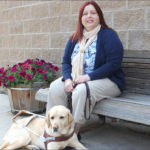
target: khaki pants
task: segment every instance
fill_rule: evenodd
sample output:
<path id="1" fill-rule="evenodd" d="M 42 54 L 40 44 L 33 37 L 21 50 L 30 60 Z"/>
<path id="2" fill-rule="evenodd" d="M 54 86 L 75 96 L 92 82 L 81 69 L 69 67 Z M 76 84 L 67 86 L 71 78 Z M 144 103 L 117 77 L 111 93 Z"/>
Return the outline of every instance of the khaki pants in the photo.
<path id="1" fill-rule="evenodd" d="M 105 98 L 111 97 L 115 97 L 120 95 L 121 93 L 117 85 L 109 79 L 108 78 L 104 78 L 104 79 L 95 80 L 91 81 L 88 81 L 88 85 L 89 85 L 92 103 L 92 108 L 94 108 L 95 103 Z M 84 112 L 85 103 L 86 99 L 86 89 L 85 84 L 80 84 L 76 86 L 72 93 L 72 101 L 73 115 L 76 123 L 81 123 L 82 125 L 85 121 Z M 62 77 L 61 77 L 51 83 L 49 90 L 48 98 L 47 103 L 47 112 L 52 106 L 57 105 L 63 105 L 67 107 L 68 107 L 67 95 L 65 91 L 64 84 L 63 80 L 62 82 Z"/>

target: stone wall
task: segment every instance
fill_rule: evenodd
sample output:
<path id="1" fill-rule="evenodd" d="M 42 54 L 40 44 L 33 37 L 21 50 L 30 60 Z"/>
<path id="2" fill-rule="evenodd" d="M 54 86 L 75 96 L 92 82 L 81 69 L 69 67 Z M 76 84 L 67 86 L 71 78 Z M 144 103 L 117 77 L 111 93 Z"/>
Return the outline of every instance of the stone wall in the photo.
<path id="1" fill-rule="evenodd" d="M 63 55 L 66 42 L 69 37 L 75 30 L 77 22 L 79 8 L 84 1 L 67 0 L 61 1 L 48 0 L 50 1 L 42 0 L 31 1 L 23 0 L 7 0 L 3 1 L 1 0 L 0 3 L 0 67 L 5 66 L 8 64 L 12 65 L 17 62 L 22 61 L 28 58 L 40 58 L 52 61 L 52 62 L 61 66 L 61 60 Z M 104 0 L 102 1 L 97 1 L 100 5 L 104 13 L 106 21 L 110 27 L 114 28 L 118 33 L 123 43 L 125 49 L 134 50 L 150 50 L 150 1 L 146 0 L 145 1 L 137 0 L 120 0 L 116 1 L 112 0 Z"/>

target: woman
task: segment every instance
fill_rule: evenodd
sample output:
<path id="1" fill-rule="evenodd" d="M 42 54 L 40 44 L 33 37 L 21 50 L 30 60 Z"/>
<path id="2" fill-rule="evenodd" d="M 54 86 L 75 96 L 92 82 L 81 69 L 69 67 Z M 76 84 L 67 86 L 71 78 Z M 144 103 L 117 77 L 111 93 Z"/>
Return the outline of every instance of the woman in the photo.
<path id="1" fill-rule="evenodd" d="M 123 55 L 123 48 L 122 44 L 115 31 L 109 28 L 105 22 L 102 11 L 95 1 L 90 1 L 83 4 L 80 9 L 77 28 L 75 33 L 71 36 L 67 43 L 64 54 L 62 65 L 62 69 L 63 79 L 62 77 L 54 81 L 50 86 L 48 99 L 47 110 L 48 110 L 54 105 L 63 105 L 68 106 L 67 93 L 72 92 L 72 102 L 73 114 L 75 121 L 75 132 L 78 133 L 81 125 L 84 123 L 85 119 L 84 113 L 86 97 L 86 88 L 84 82 L 88 83 L 90 89 L 92 104 L 92 108 L 94 107 L 95 103 L 99 101 L 104 98 L 113 97 L 118 96 L 124 89 L 125 84 L 124 79 L 124 75 L 121 68 L 121 64 Z M 74 84 L 78 85 L 74 89 Z"/>

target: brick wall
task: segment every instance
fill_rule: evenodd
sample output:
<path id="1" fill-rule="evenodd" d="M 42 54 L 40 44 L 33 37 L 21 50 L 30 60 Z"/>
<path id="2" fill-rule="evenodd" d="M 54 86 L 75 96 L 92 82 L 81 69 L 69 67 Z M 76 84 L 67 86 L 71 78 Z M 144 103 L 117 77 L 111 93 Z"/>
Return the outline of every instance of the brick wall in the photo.
<path id="1" fill-rule="evenodd" d="M 12 0 L 6 0 L 4 1 L 0 1 L 0 67 L 9 64 L 11 65 L 17 62 L 22 61 L 28 58 L 40 58 L 54 62 L 56 64 L 60 65 L 64 50 L 65 45 L 68 38 L 73 32 L 76 27 L 79 8 L 84 1 L 67 0 L 61 1 L 57 0 L 57 1 L 51 0 L 47 1 L 43 0 L 30 1 L 24 0 Z M 123 43 L 125 49 L 136 50 L 150 50 L 150 1 L 146 0 L 144 1 L 136 0 L 120 0 L 116 1 L 108 0 L 104 0 L 102 1 L 97 1 L 100 5 L 104 13 L 106 21 L 110 27 L 114 28 L 118 33 Z"/>

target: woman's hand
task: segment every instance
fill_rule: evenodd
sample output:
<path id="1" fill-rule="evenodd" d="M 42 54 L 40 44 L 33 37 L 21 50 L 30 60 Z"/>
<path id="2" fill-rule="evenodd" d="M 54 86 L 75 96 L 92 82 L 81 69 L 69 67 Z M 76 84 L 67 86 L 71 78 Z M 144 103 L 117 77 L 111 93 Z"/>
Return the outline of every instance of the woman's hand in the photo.
<path id="1" fill-rule="evenodd" d="M 66 79 L 65 82 L 65 88 L 66 92 L 72 92 L 74 88 L 73 87 L 74 84 L 72 80 L 70 79 Z"/>
<path id="2" fill-rule="evenodd" d="M 87 75 L 80 75 L 76 80 L 77 85 L 78 84 L 86 82 L 90 80 L 90 77 Z"/>

